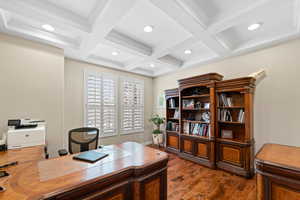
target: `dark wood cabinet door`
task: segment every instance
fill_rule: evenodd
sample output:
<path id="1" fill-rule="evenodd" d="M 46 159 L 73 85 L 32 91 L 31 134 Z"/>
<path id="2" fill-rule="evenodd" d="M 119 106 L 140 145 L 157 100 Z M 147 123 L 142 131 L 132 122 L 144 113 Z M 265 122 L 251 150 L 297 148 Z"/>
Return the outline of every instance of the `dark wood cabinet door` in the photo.
<path id="1" fill-rule="evenodd" d="M 172 148 L 178 150 L 179 148 L 179 136 L 177 134 L 173 134 L 167 133 L 167 147 Z"/>
<path id="2" fill-rule="evenodd" d="M 141 194 L 139 198 L 141 200 L 167 200 L 167 170 L 165 169 L 160 172 L 154 175 L 147 177 L 141 181 L 140 180 L 139 186 L 140 184 L 140 194 Z"/>
<path id="3" fill-rule="evenodd" d="M 202 158 L 209 159 L 210 150 L 209 145 L 209 143 L 205 142 L 196 141 L 195 146 L 195 156 Z"/>
<path id="4" fill-rule="evenodd" d="M 238 146 L 226 144 L 219 144 L 219 157 L 218 155 L 219 160 L 239 167 L 244 167 L 244 149 Z"/>
<path id="5" fill-rule="evenodd" d="M 181 147 L 183 148 L 181 148 L 184 153 L 193 154 L 193 140 L 185 138 L 181 138 Z"/>

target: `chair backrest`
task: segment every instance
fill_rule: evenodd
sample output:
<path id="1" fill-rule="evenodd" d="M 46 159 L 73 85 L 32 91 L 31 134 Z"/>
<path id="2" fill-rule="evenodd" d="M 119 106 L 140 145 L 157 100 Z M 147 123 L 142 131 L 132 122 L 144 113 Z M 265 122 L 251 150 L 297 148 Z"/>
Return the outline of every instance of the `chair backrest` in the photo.
<path id="1" fill-rule="evenodd" d="M 69 151 L 71 154 L 76 153 L 77 153 L 99 148 L 98 147 L 99 131 L 99 129 L 95 128 L 83 127 L 85 128 L 79 128 L 70 130 L 69 133 Z"/>

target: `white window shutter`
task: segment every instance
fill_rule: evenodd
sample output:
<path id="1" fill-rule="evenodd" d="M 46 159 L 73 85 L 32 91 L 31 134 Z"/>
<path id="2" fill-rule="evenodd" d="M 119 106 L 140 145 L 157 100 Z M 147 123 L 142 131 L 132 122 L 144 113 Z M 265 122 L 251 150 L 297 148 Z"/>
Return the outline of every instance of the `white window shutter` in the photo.
<path id="1" fill-rule="evenodd" d="M 105 75 L 107 76 L 103 76 L 103 87 L 102 91 L 103 99 L 103 134 L 104 136 L 108 136 L 115 135 L 117 132 L 117 101 L 116 80 L 113 76 Z"/>
<path id="2" fill-rule="evenodd" d="M 122 134 L 126 134 L 130 133 L 139 132 L 144 130 L 144 81 L 132 79 L 124 78 L 123 77 L 121 86 L 122 90 L 121 107 L 122 105 L 121 120 L 121 128 Z"/>
<path id="3" fill-rule="evenodd" d="M 117 112 L 116 103 L 117 99 L 116 84 L 116 79 L 112 76 L 104 74 L 100 74 L 95 72 L 86 72 L 85 75 L 85 126 L 90 127 L 95 127 L 99 129 L 101 137 L 110 136 L 117 134 Z"/>

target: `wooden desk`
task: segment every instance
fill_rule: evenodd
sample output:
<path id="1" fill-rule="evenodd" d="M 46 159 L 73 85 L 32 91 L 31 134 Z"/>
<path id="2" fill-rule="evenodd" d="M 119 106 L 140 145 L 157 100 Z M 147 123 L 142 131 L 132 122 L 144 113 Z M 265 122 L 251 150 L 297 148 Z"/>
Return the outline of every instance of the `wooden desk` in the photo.
<path id="1" fill-rule="evenodd" d="M 72 155 L 39 161 L 31 161 L 22 163 L 7 170 L 12 176 L 0 180 L 0 185 L 5 187 L 7 190 L 0 194 L 0 200 L 10 200 L 14 199 L 21 200 L 27 200 L 44 199 L 48 200 L 59 199 L 76 199 L 93 200 L 91 199 L 112 200 L 167 200 L 167 170 L 168 156 L 166 153 L 132 142 L 129 142 L 118 145 L 107 146 L 103 149 L 98 151 L 109 153 L 109 156 L 93 164 L 74 160 Z"/>
<path id="2" fill-rule="evenodd" d="M 256 165 L 257 179 L 257 200 L 300 200 L 300 148 L 282 145 L 272 144 L 265 144 L 256 157 L 255 161 Z"/>
<path id="3" fill-rule="evenodd" d="M 32 161 L 36 161 L 45 159 L 47 156 L 47 152 L 44 145 L 40 145 L 40 146 L 29 147 L 16 149 L 8 150 L 4 152 L 0 152 L 0 165 L 2 165 L 13 162 L 18 161 L 19 164 L 26 162 Z"/>

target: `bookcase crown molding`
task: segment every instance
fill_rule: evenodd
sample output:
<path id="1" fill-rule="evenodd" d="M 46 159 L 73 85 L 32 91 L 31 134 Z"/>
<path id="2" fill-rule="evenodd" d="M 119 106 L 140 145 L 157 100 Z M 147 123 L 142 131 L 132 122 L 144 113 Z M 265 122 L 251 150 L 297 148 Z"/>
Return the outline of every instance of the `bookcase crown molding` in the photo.
<path id="1" fill-rule="evenodd" d="M 180 90 L 189 87 L 198 86 L 202 84 L 204 85 L 208 85 L 215 82 L 216 81 L 221 81 L 223 78 L 223 76 L 217 73 L 207 73 L 209 74 L 200 75 L 187 78 L 179 80 L 178 81 L 179 86 Z"/>
<path id="2" fill-rule="evenodd" d="M 179 92 L 178 88 L 174 88 L 174 89 L 165 90 L 165 95 L 166 99 L 174 97 L 178 97 L 179 96 Z"/>

